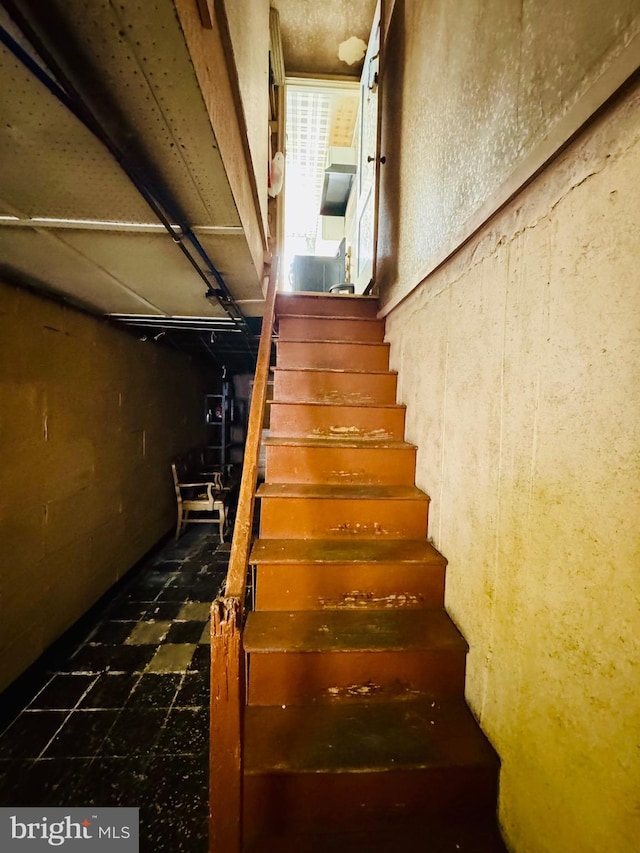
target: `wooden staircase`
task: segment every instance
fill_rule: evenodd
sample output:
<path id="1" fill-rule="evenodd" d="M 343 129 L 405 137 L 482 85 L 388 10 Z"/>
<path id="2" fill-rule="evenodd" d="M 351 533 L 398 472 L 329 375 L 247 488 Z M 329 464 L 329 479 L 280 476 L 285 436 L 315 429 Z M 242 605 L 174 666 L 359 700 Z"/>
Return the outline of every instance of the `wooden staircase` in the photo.
<path id="1" fill-rule="evenodd" d="M 416 448 L 404 441 L 404 407 L 395 404 L 396 376 L 388 368 L 388 345 L 383 342 L 384 322 L 377 319 L 375 298 L 279 293 L 276 304 L 279 334 L 269 437 L 266 441 L 266 481 L 256 493 L 261 500 L 260 535 L 250 555 L 254 571 L 254 610 L 248 616 L 243 638 L 247 661 L 247 706 L 245 714 L 244 849 L 252 851 L 504 851 L 495 820 L 499 760 L 464 702 L 466 643 L 444 610 L 445 559 L 427 542 L 428 497 L 414 485 Z"/>

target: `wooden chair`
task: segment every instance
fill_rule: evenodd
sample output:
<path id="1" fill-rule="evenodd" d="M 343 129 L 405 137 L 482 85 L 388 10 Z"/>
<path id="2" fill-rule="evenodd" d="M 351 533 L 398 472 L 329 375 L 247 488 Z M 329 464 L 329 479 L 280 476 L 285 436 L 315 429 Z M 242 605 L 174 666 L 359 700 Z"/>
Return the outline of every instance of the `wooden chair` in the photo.
<path id="1" fill-rule="evenodd" d="M 177 523 L 175 539 L 178 539 L 188 523 L 218 523 L 219 527 L 220 541 L 224 543 L 224 535 L 227 519 L 226 494 L 227 490 L 223 486 L 221 473 L 217 472 L 207 475 L 207 482 L 181 482 L 175 461 L 171 465 L 177 501 Z M 209 517 L 189 518 L 191 512 L 209 515 Z"/>

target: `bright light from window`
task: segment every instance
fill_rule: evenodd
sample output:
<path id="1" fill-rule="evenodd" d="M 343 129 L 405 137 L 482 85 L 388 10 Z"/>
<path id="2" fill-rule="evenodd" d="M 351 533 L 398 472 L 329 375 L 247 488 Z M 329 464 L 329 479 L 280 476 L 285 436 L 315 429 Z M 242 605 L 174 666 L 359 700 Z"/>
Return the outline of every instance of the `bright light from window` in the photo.
<path id="1" fill-rule="evenodd" d="M 287 83 L 286 96 L 286 171 L 284 207 L 285 232 L 283 265 L 285 286 L 288 290 L 291 265 L 295 255 L 309 254 L 333 256 L 337 251 L 339 240 L 323 240 L 319 213 L 327 151 L 330 145 L 352 145 L 359 88 L 355 83 L 329 83 L 321 81 L 296 81 Z M 348 112 L 353 116 L 343 128 L 345 103 L 350 105 Z"/>

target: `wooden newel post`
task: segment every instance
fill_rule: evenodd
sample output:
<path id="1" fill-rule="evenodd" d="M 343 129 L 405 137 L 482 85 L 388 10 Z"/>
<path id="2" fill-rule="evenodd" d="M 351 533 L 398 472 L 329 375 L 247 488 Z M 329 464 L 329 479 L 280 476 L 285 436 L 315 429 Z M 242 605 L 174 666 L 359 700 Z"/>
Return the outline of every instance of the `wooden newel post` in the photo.
<path id="1" fill-rule="evenodd" d="M 214 600 L 211 611 L 211 677 L 209 786 L 210 790 L 210 853 L 242 853 L 242 751 L 244 696 L 244 666 L 241 637 L 242 610 L 238 598 L 230 597 Z"/>
<path id="2" fill-rule="evenodd" d="M 271 351 L 271 341 L 274 319 L 276 284 L 276 265 L 275 260 L 269 268 L 267 293 L 248 425 L 242 476 L 224 597 L 213 602 L 211 613 L 211 645 L 210 792 L 210 853 L 242 853 L 243 719 L 246 700 L 242 627 L 258 465 Z"/>

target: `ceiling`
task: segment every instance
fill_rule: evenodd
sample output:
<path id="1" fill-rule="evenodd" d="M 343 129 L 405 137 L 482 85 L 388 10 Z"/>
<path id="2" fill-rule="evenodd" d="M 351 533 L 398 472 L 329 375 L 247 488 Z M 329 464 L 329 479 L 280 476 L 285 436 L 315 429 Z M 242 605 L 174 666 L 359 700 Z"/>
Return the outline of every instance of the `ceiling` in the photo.
<path id="1" fill-rule="evenodd" d="M 279 11 L 282 37 L 282 44 L 286 73 L 291 76 L 306 75 L 319 77 L 331 75 L 360 77 L 363 56 L 350 64 L 339 57 L 340 45 L 355 37 L 367 45 L 377 0 L 324 0 L 317 2 L 313 0 L 271 0 L 271 5 Z"/>
<path id="2" fill-rule="evenodd" d="M 0 11 L 3 40 L 0 46 L 0 160 L 3 165 L 0 192 L 0 272 L 5 279 L 50 293 L 92 313 L 110 317 L 140 336 L 204 357 L 233 373 L 251 371 L 263 309 L 261 271 L 255 269 L 172 0 L 148 0 L 116 4 L 107 0 L 21 0 L 16 5 L 25 18 L 21 20 L 8 1 Z M 340 43 L 357 34 L 367 38 L 375 0 L 329 1 L 319 5 L 301 0 L 273 0 L 279 10 L 286 74 L 359 74 L 358 63 L 351 66 L 336 58 Z"/>

